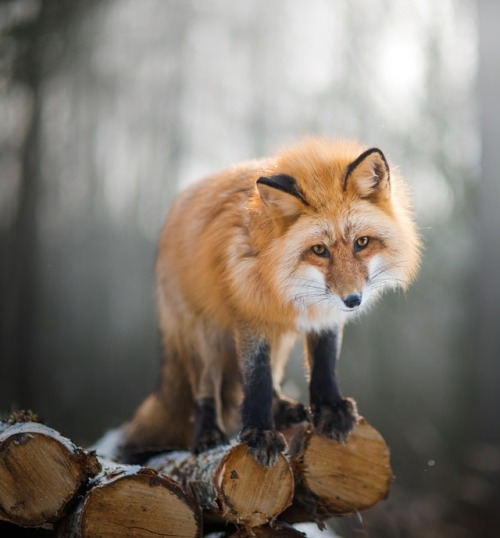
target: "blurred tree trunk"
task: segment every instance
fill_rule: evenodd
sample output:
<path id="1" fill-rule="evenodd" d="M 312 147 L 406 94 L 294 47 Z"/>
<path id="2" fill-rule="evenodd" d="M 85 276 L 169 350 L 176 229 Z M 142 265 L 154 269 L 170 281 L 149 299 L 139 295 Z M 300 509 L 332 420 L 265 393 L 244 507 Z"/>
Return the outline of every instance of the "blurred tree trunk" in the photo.
<path id="1" fill-rule="evenodd" d="M 10 29 L 16 48 L 16 61 L 10 75 L 11 83 L 27 88 L 32 100 L 32 113 L 20 156 L 16 155 L 22 169 L 15 221 L 7 226 L 0 245 L 1 343 L 0 379 L 9 381 L 0 393 L 0 408 L 30 407 L 57 423 L 69 421 L 76 427 L 68 433 L 86 432 L 84 442 L 89 442 L 111 422 L 123 419 L 151 387 L 158 357 L 154 311 L 153 268 L 156 237 L 170 198 L 176 189 L 183 157 L 182 103 L 188 61 L 183 61 L 186 21 L 193 16 L 191 2 L 143 2 L 139 8 L 132 4 L 93 0 L 47 0 L 40 3 L 36 18 Z M 87 398 L 88 386 L 99 396 L 94 401 Z M 23 3 L 15 0 L 11 4 L 15 9 Z"/>
<path id="2" fill-rule="evenodd" d="M 32 100 L 31 114 L 19 161 L 21 169 L 17 203 L 18 208 L 16 218 L 8 228 L 2 246 L 1 310 L 1 321 L 2 333 L 0 338 L 2 359 L 0 367 L 0 371 L 5 378 L 10 380 L 2 394 L 6 403 L 14 406 L 24 399 L 27 389 L 29 365 L 32 349 L 36 288 L 37 245 L 36 236 L 36 209 L 39 183 L 38 166 L 37 168 L 39 111 L 40 51 L 38 47 L 42 22 L 45 17 L 43 7 L 37 17 L 26 24 L 21 23 L 7 29 L 15 44 L 14 57 L 7 78 L 14 88 L 19 84 L 26 88 Z"/>
<path id="3" fill-rule="evenodd" d="M 51 74 L 64 53 L 64 48 L 55 46 L 53 37 L 63 30 L 70 33 L 71 19 L 76 18 L 86 9 L 90 9 L 95 2 L 65 0 L 59 1 L 49 0 L 41 3 L 36 17 L 15 24 L 8 30 L 15 43 L 15 55 L 8 78 L 11 85 L 25 88 L 31 99 L 31 114 L 19 161 L 21 169 L 17 216 L 2 244 L 2 258 L 4 262 L 2 278 L 2 373 L 9 379 L 8 394 L 2 394 L 8 404 L 30 406 L 37 391 L 37 381 L 30 373 L 36 363 L 38 354 L 36 332 L 39 327 L 40 267 L 40 221 L 38 208 L 44 189 L 41 177 L 41 163 L 43 156 L 40 148 L 41 140 L 41 109 L 43 81 Z M 12 10 L 16 9 L 16 2 L 22 10 L 22 2 L 13 1 Z M 51 52 L 47 55 L 47 45 Z"/>
<path id="4" fill-rule="evenodd" d="M 478 406 L 476 416 L 479 438 L 484 441 L 500 442 L 500 431 L 497 406 L 491 404 L 498 401 L 498 393 L 500 385 L 500 194 L 500 155 L 499 151 L 500 133 L 500 106 L 498 100 L 500 93 L 500 65 L 499 61 L 500 39 L 498 31 L 498 21 L 500 21 L 500 3 L 492 0 L 479 0 L 479 86 L 482 150 L 482 166 L 479 190 L 478 210 L 479 220 L 478 246 L 475 253 L 478 264 L 479 289 L 478 328 L 477 334 L 478 340 L 477 371 L 478 375 L 477 396 Z"/>

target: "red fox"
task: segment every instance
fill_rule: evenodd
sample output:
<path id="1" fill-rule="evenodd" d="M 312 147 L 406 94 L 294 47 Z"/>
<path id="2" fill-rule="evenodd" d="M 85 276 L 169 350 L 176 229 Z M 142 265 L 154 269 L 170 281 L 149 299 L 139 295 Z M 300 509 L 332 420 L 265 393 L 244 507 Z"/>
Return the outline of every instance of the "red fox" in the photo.
<path id="1" fill-rule="evenodd" d="M 165 354 L 160 384 L 123 427 L 123 454 L 143 449 L 189 448 L 197 453 L 226 442 L 239 426 L 239 438 L 261 464 L 271 467 L 287 446 L 278 428 L 290 423 L 309 420 L 318 434 L 345 442 L 358 419 L 355 401 L 342 395 L 335 372 L 345 323 L 370 307 L 386 288 L 408 288 L 419 268 L 420 242 L 404 180 L 390 168 L 383 152 L 376 148 L 367 149 L 356 142 L 311 138 L 268 159 L 245 162 L 188 187 L 175 200 L 161 234 L 156 268 L 159 321 Z M 296 335 L 303 335 L 309 372 L 309 408 L 285 398 L 279 390 L 284 368 Z"/>

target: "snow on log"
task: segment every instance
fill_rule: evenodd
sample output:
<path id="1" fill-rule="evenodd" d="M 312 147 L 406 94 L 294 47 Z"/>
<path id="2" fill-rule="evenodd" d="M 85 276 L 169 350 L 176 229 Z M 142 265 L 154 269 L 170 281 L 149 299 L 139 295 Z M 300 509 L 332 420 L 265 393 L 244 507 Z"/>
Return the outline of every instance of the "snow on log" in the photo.
<path id="1" fill-rule="evenodd" d="M 174 452 L 155 457 L 147 462 L 146 466 L 165 474 L 177 481 L 187 489 L 191 489 L 205 512 L 248 529 L 252 529 L 273 520 L 291 504 L 294 490 L 294 482 L 292 470 L 285 456 L 280 456 L 274 467 L 265 467 L 257 463 L 244 444 L 237 444 L 231 447 L 219 447 L 196 456 L 186 452 Z"/>
<path id="2" fill-rule="evenodd" d="M 46 523 L 58 521 L 64 514 L 70 501 L 74 498 L 87 479 L 99 473 L 100 466 L 94 453 L 85 452 L 54 430 L 40 423 L 30 421 L 10 424 L 4 423 L 0 424 L 0 519 L 13 523 L 19 526 L 32 527 L 41 526 Z"/>
<path id="3" fill-rule="evenodd" d="M 389 450 L 382 436 L 362 418 L 346 443 L 341 443 L 321 437 L 306 428 L 300 428 L 289 438 L 290 448 L 290 461 L 295 474 L 296 488 L 292 507 L 281 516 L 286 521 L 292 522 L 315 521 L 323 521 L 335 515 L 347 515 L 368 509 L 386 497 L 393 479 Z"/>
<path id="4" fill-rule="evenodd" d="M 346 444 L 319 437 L 305 424 L 284 433 L 289 443 L 289 454 L 280 456 L 272 468 L 263 467 L 253 458 L 244 444 L 219 447 L 198 455 L 187 452 L 164 453 L 148 460 L 144 466 L 122 465 L 80 448 L 54 430 L 21 414 L 19 422 L 0 423 L 0 519 L 20 526 L 54 528 L 60 536 L 79 538 L 85 536 L 163 536 L 198 537 L 211 529 L 229 531 L 234 526 L 234 536 L 280 536 L 293 538 L 302 534 L 288 524 L 311 521 L 319 523 L 333 516 L 350 514 L 368 509 L 386 497 L 392 478 L 388 449 L 381 435 L 362 418 Z M 108 438 L 103 448 L 115 445 Z"/>
<path id="5" fill-rule="evenodd" d="M 62 524 L 59 529 L 59 535 L 72 538 L 80 538 L 90 536 L 138 537 L 143 536 L 173 536 L 181 538 L 194 538 L 202 535 L 202 516 L 195 499 L 184 491 L 181 486 L 166 476 L 160 476 L 153 470 L 138 466 L 122 465 L 111 462 L 107 462 L 102 473 L 91 482 L 90 488 L 75 510 Z"/>

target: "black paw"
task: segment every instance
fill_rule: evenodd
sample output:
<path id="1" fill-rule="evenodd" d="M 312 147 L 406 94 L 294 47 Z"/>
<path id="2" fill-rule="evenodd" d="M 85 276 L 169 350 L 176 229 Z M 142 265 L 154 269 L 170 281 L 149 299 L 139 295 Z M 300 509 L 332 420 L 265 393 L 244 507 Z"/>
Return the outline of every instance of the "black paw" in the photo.
<path id="1" fill-rule="evenodd" d="M 359 417 L 355 401 L 349 398 L 344 398 L 334 405 L 330 404 L 324 404 L 316 406 L 312 406 L 312 421 L 315 429 L 318 434 L 335 440 L 341 442 L 346 442 L 353 429 L 359 420 Z"/>
<path id="2" fill-rule="evenodd" d="M 308 421 L 307 411 L 304 405 L 298 402 L 280 397 L 276 397 L 273 402 L 273 414 L 276 427 L 279 430 L 285 429 L 300 423 Z"/>
<path id="3" fill-rule="evenodd" d="M 247 445 L 250 452 L 255 459 L 262 465 L 268 467 L 274 466 L 277 461 L 279 456 L 285 451 L 287 447 L 286 442 L 282 434 L 274 430 L 261 430 L 254 428 L 247 428 L 242 431 L 239 436 L 239 440 Z"/>
<path id="4" fill-rule="evenodd" d="M 221 445 L 228 444 L 229 440 L 225 433 L 218 428 L 212 428 L 214 429 L 207 430 L 198 435 L 194 441 L 192 445 L 191 450 L 194 454 L 198 454 Z"/>

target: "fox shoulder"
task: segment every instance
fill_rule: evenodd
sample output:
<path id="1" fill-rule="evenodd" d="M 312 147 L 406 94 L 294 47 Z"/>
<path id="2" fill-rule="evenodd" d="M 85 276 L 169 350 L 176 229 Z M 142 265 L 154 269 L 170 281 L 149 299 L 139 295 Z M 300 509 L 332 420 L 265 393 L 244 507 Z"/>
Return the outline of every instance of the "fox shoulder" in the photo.
<path id="1" fill-rule="evenodd" d="M 369 272 L 385 270 L 384 281 L 405 287 L 412 281 L 418 269 L 420 243 L 405 184 L 380 149 L 365 147 L 355 142 L 308 139 L 268 159 L 240 164 L 194 185 L 182 193 L 174 204 L 162 234 L 157 268 L 160 287 L 169 288 L 177 306 L 186 303 L 191 311 L 202 312 L 229 325 L 240 317 L 255 324 L 270 323 L 292 327 L 304 288 L 298 282 L 309 282 L 310 302 L 315 285 L 332 290 L 338 288 L 338 296 L 346 295 L 342 290 L 358 286 L 348 277 L 357 266 L 360 281 L 369 277 Z M 373 237 L 370 247 L 357 256 L 354 240 Z M 330 252 L 334 257 L 328 263 L 318 248 Z M 342 246 L 346 241 L 354 246 L 350 251 Z"/>

